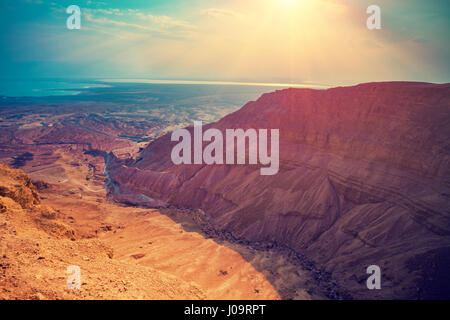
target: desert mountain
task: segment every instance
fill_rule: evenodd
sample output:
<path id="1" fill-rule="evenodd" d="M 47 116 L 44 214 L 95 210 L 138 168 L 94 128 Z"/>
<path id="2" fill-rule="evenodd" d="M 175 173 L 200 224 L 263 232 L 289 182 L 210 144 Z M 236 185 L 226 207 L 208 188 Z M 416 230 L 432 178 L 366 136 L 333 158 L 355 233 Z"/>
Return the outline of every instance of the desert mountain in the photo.
<path id="1" fill-rule="evenodd" d="M 118 201 L 152 207 L 172 206 L 203 210 L 203 221 L 218 232 L 226 233 L 241 241 L 288 248 L 306 257 L 319 268 L 329 273 L 341 288 L 356 298 L 421 298 L 450 297 L 450 281 L 447 273 L 450 268 L 450 170 L 450 84 L 389 82 L 363 84 L 351 87 L 339 87 L 326 90 L 288 89 L 265 94 L 256 101 L 249 102 L 239 110 L 206 127 L 222 130 L 235 128 L 280 129 L 280 170 L 275 176 L 261 176 L 257 165 L 173 165 L 170 155 L 174 144 L 168 134 L 150 143 L 135 160 L 120 160 L 110 154 L 107 166 L 109 192 Z M 366 268 L 371 265 L 380 265 L 382 276 L 382 290 L 368 290 L 366 286 Z"/>

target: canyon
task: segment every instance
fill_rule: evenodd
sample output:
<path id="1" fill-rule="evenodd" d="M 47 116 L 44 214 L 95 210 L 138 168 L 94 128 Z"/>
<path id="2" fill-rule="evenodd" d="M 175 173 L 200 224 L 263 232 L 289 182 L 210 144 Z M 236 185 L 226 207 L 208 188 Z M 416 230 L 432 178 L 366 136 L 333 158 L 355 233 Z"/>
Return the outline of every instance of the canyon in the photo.
<path id="1" fill-rule="evenodd" d="M 319 90 L 305 89 L 286 89 L 264 94 L 258 100 L 249 102 L 240 109 L 205 127 L 224 131 L 231 128 L 280 129 L 280 170 L 276 176 L 260 176 L 259 165 L 174 165 L 169 157 L 174 144 L 168 134 L 153 141 L 134 159 L 119 159 L 112 154 L 107 167 L 110 179 L 109 196 L 119 202 L 147 207 L 197 209 L 203 224 L 216 233 L 227 234 L 233 239 L 261 247 L 284 247 L 306 258 L 320 270 L 327 274 L 351 297 L 372 299 L 383 298 L 424 298 L 449 297 L 450 237 L 449 186 L 450 84 L 387 82 Z M 365 283 L 367 277 L 366 268 L 371 265 L 380 265 L 382 276 L 382 290 L 368 290 Z"/>
<path id="2" fill-rule="evenodd" d="M 21 170 L 0 166 L 1 208 L 0 235 L 2 248 L 6 247 L 0 275 L 0 298 L 9 299 L 394 299 L 448 298 L 450 285 L 450 206 L 449 159 L 450 85 L 410 82 L 385 82 L 322 90 L 304 89 L 286 89 L 265 93 L 238 109 L 229 103 L 233 93 L 214 96 L 207 89 L 139 85 L 89 89 L 84 93 L 71 97 L 17 98 L 0 97 L 0 162 Z M 279 172 L 270 176 L 260 175 L 263 164 L 173 164 L 170 154 L 177 142 L 171 140 L 171 131 L 184 127 L 193 137 L 195 128 L 187 126 L 197 120 L 205 120 L 204 130 L 215 129 L 226 135 L 226 129 L 279 129 Z M 69 291 L 65 286 L 67 265 L 80 265 L 84 278 L 81 291 Z M 381 271 L 381 290 L 369 290 L 366 285 L 367 266 L 378 265 Z"/>
<path id="3" fill-rule="evenodd" d="M 2 248 L 0 282 L 0 299 L 281 299 L 326 299 L 328 293 L 337 294 L 325 281 L 318 282 L 314 270 L 303 269 L 299 260 L 292 255 L 276 251 L 264 251 L 223 238 L 219 239 L 199 227 L 194 211 L 173 208 L 147 209 L 108 201 L 106 188 L 111 182 L 105 167 L 110 153 L 122 159 L 136 157 L 145 145 L 163 132 L 168 132 L 187 119 L 197 118 L 200 102 L 190 109 L 192 91 L 191 87 L 181 90 L 177 87 L 164 89 L 177 97 L 178 117 L 172 117 L 172 101 L 166 98 L 160 103 L 155 102 L 171 95 L 162 91 L 162 86 L 150 87 L 138 94 L 124 89 L 120 97 L 118 88 L 93 88 L 88 90 L 89 94 L 66 97 L 22 98 L 0 98 L 0 162 L 23 171 L 1 167 L 0 180 L 2 207 L 0 217 L 0 250 Z M 79 266 L 81 270 L 81 291 L 66 288 L 67 266 Z M 36 203 L 23 208 L 10 196 L 18 191 L 29 189 L 36 193 Z M 200 112 L 204 118 L 219 119 L 226 106 L 221 108 L 212 106 Z M 195 98 L 210 103 L 223 97 Z M 137 105 L 135 100 L 152 101 L 151 106 Z M 122 103 L 109 103 L 111 94 L 116 99 L 127 101 Z M 65 230 L 70 230 L 65 237 L 61 235 Z"/>

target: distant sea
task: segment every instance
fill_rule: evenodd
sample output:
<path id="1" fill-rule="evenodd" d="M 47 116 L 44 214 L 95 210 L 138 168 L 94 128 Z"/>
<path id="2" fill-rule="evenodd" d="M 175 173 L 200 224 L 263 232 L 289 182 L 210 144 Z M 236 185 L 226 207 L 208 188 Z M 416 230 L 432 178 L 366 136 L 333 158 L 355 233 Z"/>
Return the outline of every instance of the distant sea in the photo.
<path id="1" fill-rule="evenodd" d="M 70 95 L 75 95 L 91 88 L 97 88 L 110 87 L 107 84 L 96 82 L 96 80 L 77 80 L 55 79 L 34 79 L 20 80 L 0 79 L 0 96 L 19 97 L 42 97 L 47 96 Z"/>
<path id="2" fill-rule="evenodd" d="M 235 82 L 211 81 L 193 81 L 171 80 L 156 80 L 134 79 L 101 79 L 97 80 L 93 79 L 87 80 L 51 79 L 16 79 L 12 80 L 0 79 L 0 96 L 17 97 L 37 97 L 69 95 L 76 95 L 92 89 L 113 87 L 120 83 L 156 85 L 197 85 L 216 86 L 261 87 L 259 88 L 270 87 L 276 89 L 281 89 L 291 87 L 295 87 L 323 89 L 328 87 L 316 84 L 291 84 L 269 83 Z"/>

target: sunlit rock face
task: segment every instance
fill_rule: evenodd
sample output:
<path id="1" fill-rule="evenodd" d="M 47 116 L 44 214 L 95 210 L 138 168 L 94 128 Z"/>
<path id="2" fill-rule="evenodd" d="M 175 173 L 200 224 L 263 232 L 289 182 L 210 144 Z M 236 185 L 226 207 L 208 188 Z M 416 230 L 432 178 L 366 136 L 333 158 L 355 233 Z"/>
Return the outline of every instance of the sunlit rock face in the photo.
<path id="1" fill-rule="evenodd" d="M 146 206 L 174 206 L 203 209 L 205 218 L 215 230 L 230 232 L 235 238 L 253 242 L 266 242 L 288 247 L 312 260 L 317 266 L 329 272 L 342 288 L 356 298 L 449 298 L 450 242 L 450 176 L 449 172 L 450 136 L 450 84 L 392 82 L 363 84 L 352 87 L 340 87 L 326 90 L 290 89 L 264 94 L 256 101 L 249 102 L 239 110 L 208 126 L 223 130 L 231 128 L 280 129 L 280 171 L 274 176 L 261 176 L 258 166 L 242 165 L 172 165 L 170 154 L 175 142 L 170 142 L 170 133 L 149 144 L 136 160 L 122 161 L 111 155 L 108 165 L 110 195 L 119 201 Z M 366 286 L 366 268 L 370 265 L 380 265 L 382 276 L 382 290 L 368 290 Z"/>

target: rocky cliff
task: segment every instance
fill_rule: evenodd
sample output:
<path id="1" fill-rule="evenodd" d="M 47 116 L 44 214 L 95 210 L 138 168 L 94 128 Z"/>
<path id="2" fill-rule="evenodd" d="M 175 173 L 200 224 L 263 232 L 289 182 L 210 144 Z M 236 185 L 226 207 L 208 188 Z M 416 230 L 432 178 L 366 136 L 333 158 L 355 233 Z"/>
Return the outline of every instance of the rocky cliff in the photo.
<path id="1" fill-rule="evenodd" d="M 450 298 L 450 279 L 447 273 L 450 268 L 450 138 L 450 84 L 393 82 L 363 84 L 352 87 L 339 87 L 326 90 L 288 89 L 265 94 L 256 101 L 249 102 L 239 110 L 208 126 L 222 130 L 234 128 L 280 129 L 280 172 L 273 176 L 261 176 L 257 165 L 173 165 L 169 156 L 174 145 L 168 134 L 152 142 L 136 160 L 124 161 L 111 156 L 108 165 L 110 194 L 118 201 L 147 206 L 173 206 L 202 209 L 205 213 L 205 219 L 215 230 L 231 233 L 233 237 L 251 242 L 275 244 L 287 247 L 307 257 L 322 269 L 330 273 L 340 286 L 356 298 Z M 370 265 L 379 265 L 382 273 L 382 290 L 368 290 L 366 286 L 366 268 Z"/>

